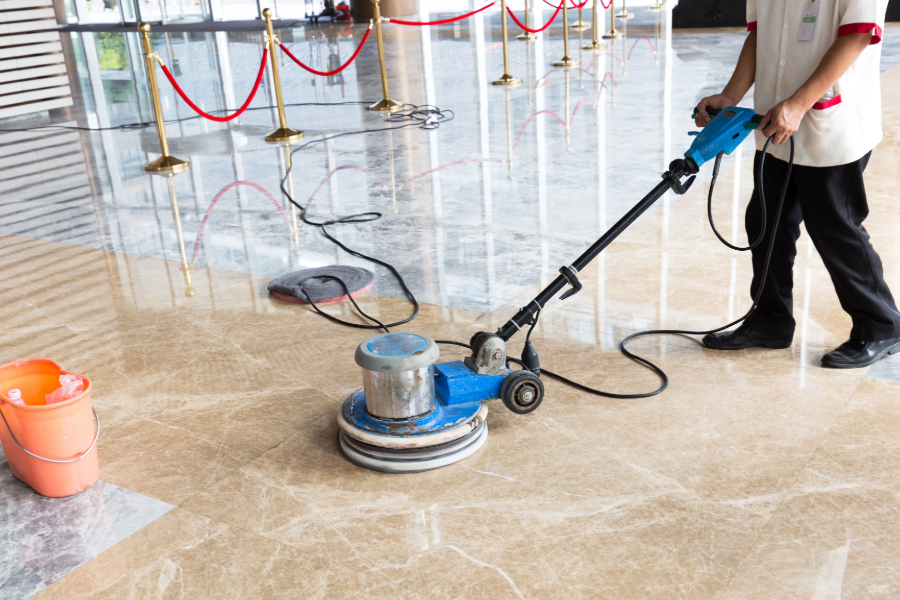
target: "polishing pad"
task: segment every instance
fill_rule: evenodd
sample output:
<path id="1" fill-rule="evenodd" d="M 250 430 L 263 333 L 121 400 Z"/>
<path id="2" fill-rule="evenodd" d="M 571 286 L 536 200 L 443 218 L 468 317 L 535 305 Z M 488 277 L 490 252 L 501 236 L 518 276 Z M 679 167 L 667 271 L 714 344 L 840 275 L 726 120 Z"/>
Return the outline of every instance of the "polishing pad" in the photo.
<path id="1" fill-rule="evenodd" d="M 358 267 L 339 265 L 334 265 L 293 272 L 283 275 L 270 282 L 266 288 L 276 297 L 287 302 L 308 304 L 310 299 L 317 304 L 347 300 L 347 295 L 343 286 L 331 277 L 342 279 L 353 298 L 372 289 L 374 277 L 373 272 Z M 302 289 L 299 283 L 303 282 Z"/>

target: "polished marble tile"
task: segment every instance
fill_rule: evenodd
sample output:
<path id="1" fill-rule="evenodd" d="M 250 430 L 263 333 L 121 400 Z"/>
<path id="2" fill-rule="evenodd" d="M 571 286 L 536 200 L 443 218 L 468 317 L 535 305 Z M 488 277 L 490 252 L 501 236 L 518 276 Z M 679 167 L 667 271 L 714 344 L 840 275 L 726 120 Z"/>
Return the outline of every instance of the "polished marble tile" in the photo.
<path id="1" fill-rule="evenodd" d="M 840 570 L 846 597 L 895 596 L 891 557 L 893 512 L 894 409 L 889 360 L 866 372 L 821 370 L 820 356 L 843 341 L 849 328 L 822 262 L 803 233 L 795 268 L 796 333 L 792 349 L 717 353 L 677 336 L 640 338 L 630 347 L 663 367 L 671 379 L 664 394 L 639 400 L 588 396 L 545 377 L 547 396 L 539 411 L 521 418 L 493 404 L 487 445 L 464 462 L 435 472 L 397 477 L 359 470 L 337 449 L 335 415 L 342 398 L 362 385 L 353 350 L 374 331 L 340 327 L 304 307 L 269 298 L 264 285 L 283 271 L 335 263 L 372 266 L 334 248 L 313 228 L 301 225 L 277 188 L 284 173 L 285 153 L 259 139 L 274 125 L 268 109 L 226 125 L 189 120 L 170 126 L 173 153 L 192 159 L 192 170 L 169 181 L 141 172 L 157 146 L 153 130 L 94 133 L 0 134 L 0 155 L 19 161 L 1 172 L 0 235 L 0 362 L 41 355 L 91 376 L 104 429 L 99 444 L 103 481 L 179 506 L 42 591 L 41 598 L 451 597 L 466 598 L 836 598 Z M 412 129 L 332 139 L 294 153 L 293 191 L 315 218 L 378 210 L 385 218 L 372 224 L 330 228 L 343 242 L 396 264 L 422 303 L 418 318 L 396 329 L 459 341 L 500 326 L 655 183 L 661 170 L 688 145 L 689 112 L 699 96 L 722 86 L 744 38 L 743 33 L 671 34 L 665 31 L 665 13 L 645 13 L 629 26 L 630 37 L 596 56 L 579 52 L 583 69 L 564 72 L 548 66 L 563 49 L 558 33 L 513 48 L 512 69 L 527 81 L 509 92 L 488 85 L 502 66 L 496 14 L 455 26 L 409 31 L 386 26 L 392 96 L 453 109 L 457 117 L 431 133 Z M 656 389 L 659 377 L 621 355 L 616 345 L 629 334 L 653 327 L 708 329 L 738 318 L 749 304 L 749 257 L 725 250 L 705 222 L 707 181 L 701 179 L 687 195 L 662 200 L 581 273 L 582 293 L 547 306 L 532 336 L 545 368 L 607 391 L 631 393 Z M 207 109 L 237 105 L 260 59 L 258 35 L 155 36 L 154 43 Z M 65 119 L 103 125 L 149 118 L 146 88 L 113 58 L 137 64 L 133 34 L 103 42 L 80 33 L 66 50 L 80 63 L 79 105 Z M 900 281 L 894 191 L 900 178 L 896 116 L 900 68 L 884 71 L 885 138 L 866 171 L 872 214 L 867 224 L 891 282 Z M 283 71 L 288 102 L 355 101 L 381 92 L 370 47 L 340 80 L 314 79 L 288 64 Z M 750 146 L 725 161 L 713 203 L 716 222 L 728 238 L 745 243 L 741 222 L 752 182 Z M 307 130 L 308 139 L 384 125 L 383 116 L 348 106 L 289 107 L 289 123 Z M 292 48 L 321 68 L 332 53 L 346 58 L 363 32 L 324 28 L 280 33 Z M 386 322 L 406 318 L 412 309 L 388 272 L 378 268 L 374 292 L 359 299 L 364 311 Z M 896 61 L 900 31 L 886 29 L 884 66 Z M 189 113 L 164 84 L 164 110 L 170 119 Z M 362 322 L 345 302 L 323 308 L 339 318 Z M 459 359 L 463 350 L 442 346 L 442 359 Z M 87 64 L 92 39 L 103 69 Z M 510 342 L 511 356 L 521 352 L 521 334 Z M 271 101 L 266 87 L 255 106 Z"/>
<path id="2" fill-rule="evenodd" d="M 757 365 L 725 360 L 704 361 L 700 351 L 674 348 L 660 362 L 674 382 L 665 395 L 650 400 L 614 400 L 588 397 L 548 380 L 546 401 L 535 414 L 519 418 L 495 403 L 488 418 L 491 433 L 486 447 L 462 463 L 428 474 L 394 477 L 355 469 L 342 458 L 335 444 L 337 427 L 331 414 L 188 501 L 185 508 L 300 549 L 316 547 L 330 560 L 345 561 L 367 572 L 388 570 L 405 581 L 444 586 L 472 563 L 502 571 L 524 597 L 717 597 L 779 505 L 784 496 L 859 383 L 859 379 L 821 369 L 801 387 L 799 370 L 788 362 L 763 374 Z M 617 391 L 648 387 L 655 383 L 613 352 L 602 353 L 570 341 L 547 346 L 558 370 L 586 382 Z M 426 573 L 429 564 L 444 563 L 448 554 L 454 560 L 439 573 Z"/>
<path id="3" fill-rule="evenodd" d="M 900 389 L 893 383 L 868 380 L 859 388 L 789 492 L 722 597 L 735 600 L 747 598 L 891 598 L 900 594 L 900 578 L 896 557 L 900 551 L 898 487 L 897 477 L 900 416 Z"/>
<path id="4" fill-rule="evenodd" d="M 316 553 L 299 551 L 216 521 L 180 509 L 176 509 L 35 596 L 43 600 L 62 599 L 181 598 L 194 600 L 215 599 L 242 600 L 248 598 L 270 599 L 285 598 L 413 598 L 412 594 L 396 585 L 387 574 L 367 574 L 322 560 Z"/>
<path id="5" fill-rule="evenodd" d="M 5 600 L 24 600 L 142 529 L 175 507 L 101 480 L 84 492 L 68 498 L 44 498 L 13 476 L 0 449 L 0 541 L 0 595 Z"/>

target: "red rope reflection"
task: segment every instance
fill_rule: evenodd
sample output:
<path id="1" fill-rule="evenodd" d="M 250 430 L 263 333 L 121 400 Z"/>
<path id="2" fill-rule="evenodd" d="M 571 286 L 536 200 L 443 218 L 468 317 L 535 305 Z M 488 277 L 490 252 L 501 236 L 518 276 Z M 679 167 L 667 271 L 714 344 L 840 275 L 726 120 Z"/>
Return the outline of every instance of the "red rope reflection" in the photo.
<path id="1" fill-rule="evenodd" d="M 499 162 L 501 163 L 506 162 L 501 159 L 495 158 L 475 158 L 471 159 L 465 159 L 454 161 L 430 170 L 414 176 L 407 179 L 400 184 L 400 188 L 416 180 L 450 167 L 472 162 Z"/>
<path id="2" fill-rule="evenodd" d="M 651 48 L 654 53 L 656 52 L 656 48 L 649 38 L 643 37 L 636 39 L 629 52 L 627 57 L 630 61 L 631 54 L 634 50 L 637 44 L 641 41 L 646 41 Z"/>
<path id="3" fill-rule="evenodd" d="M 203 219 L 199 228 L 197 236 L 194 242 L 194 248 L 191 263 L 195 264 L 206 225 L 214 208 L 221 197 L 230 190 L 238 186 L 248 186 L 253 188 L 260 192 L 270 200 L 277 208 L 279 212 L 290 229 L 290 222 L 286 214 L 281 206 L 275 198 L 264 188 L 260 185 L 249 181 L 236 181 L 227 185 L 218 192 L 210 204 Z"/>

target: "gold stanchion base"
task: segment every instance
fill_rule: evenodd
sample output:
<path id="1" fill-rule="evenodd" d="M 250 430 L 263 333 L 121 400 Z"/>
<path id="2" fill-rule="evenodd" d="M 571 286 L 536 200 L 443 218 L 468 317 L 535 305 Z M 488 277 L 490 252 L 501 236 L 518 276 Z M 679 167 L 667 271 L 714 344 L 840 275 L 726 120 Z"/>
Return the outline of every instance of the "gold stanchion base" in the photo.
<path id="1" fill-rule="evenodd" d="M 648 7 L 649 9 L 656 10 L 666 9 L 666 4 L 656 4 Z"/>
<path id="2" fill-rule="evenodd" d="M 622 32 L 616 31 L 610 31 L 603 35 L 602 36 L 603 39 L 620 39 L 626 36 Z"/>
<path id="3" fill-rule="evenodd" d="M 592 41 L 591 43 L 583 47 L 582 49 L 587 50 L 599 50 L 607 47 L 606 43 L 602 43 L 597 41 Z"/>
<path id="4" fill-rule="evenodd" d="M 552 63 L 552 66 L 559 67 L 566 67 L 575 66 L 580 64 L 580 60 L 575 60 L 567 56 L 565 56 L 558 61 Z"/>
<path id="5" fill-rule="evenodd" d="M 537 37 L 536 35 L 527 31 L 515 37 L 517 39 L 525 41 L 532 41 L 538 38 Z"/>
<path id="6" fill-rule="evenodd" d="M 270 142 L 280 142 L 297 140 L 303 138 L 305 134 L 304 132 L 298 131 L 288 127 L 280 128 L 265 136 L 265 141 Z"/>
<path id="7" fill-rule="evenodd" d="M 394 101 L 390 99 L 384 99 L 370 106 L 369 105 L 369 110 L 376 111 L 393 111 L 400 110 L 403 106 L 403 104 Z"/>
<path id="8" fill-rule="evenodd" d="M 512 75 L 506 73 L 498 79 L 492 82 L 493 85 L 509 85 L 507 86 L 517 85 L 522 83 L 522 79 L 513 77 Z"/>
<path id="9" fill-rule="evenodd" d="M 581 20 L 579 20 L 569 26 L 571 27 L 570 28 L 578 30 L 583 30 L 588 29 L 590 28 L 590 24 Z"/>
<path id="10" fill-rule="evenodd" d="M 190 162 L 185 160 L 180 159 L 173 156 L 162 156 L 144 165 L 144 170 L 148 172 L 162 172 L 177 173 L 185 170 L 190 167 Z"/>
<path id="11" fill-rule="evenodd" d="M 629 19 L 635 17 L 634 13 L 622 11 L 615 15 L 615 17 L 621 19 Z"/>

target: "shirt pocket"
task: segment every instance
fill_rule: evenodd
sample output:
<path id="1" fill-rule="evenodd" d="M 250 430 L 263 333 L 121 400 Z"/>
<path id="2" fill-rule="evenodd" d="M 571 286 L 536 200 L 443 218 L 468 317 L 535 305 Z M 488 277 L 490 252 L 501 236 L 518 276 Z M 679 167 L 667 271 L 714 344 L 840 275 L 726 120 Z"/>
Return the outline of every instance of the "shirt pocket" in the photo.
<path id="1" fill-rule="evenodd" d="M 812 110 L 815 111 L 824 111 L 832 108 L 842 103 L 842 99 L 841 95 L 834 86 L 829 90 L 813 105 Z"/>

